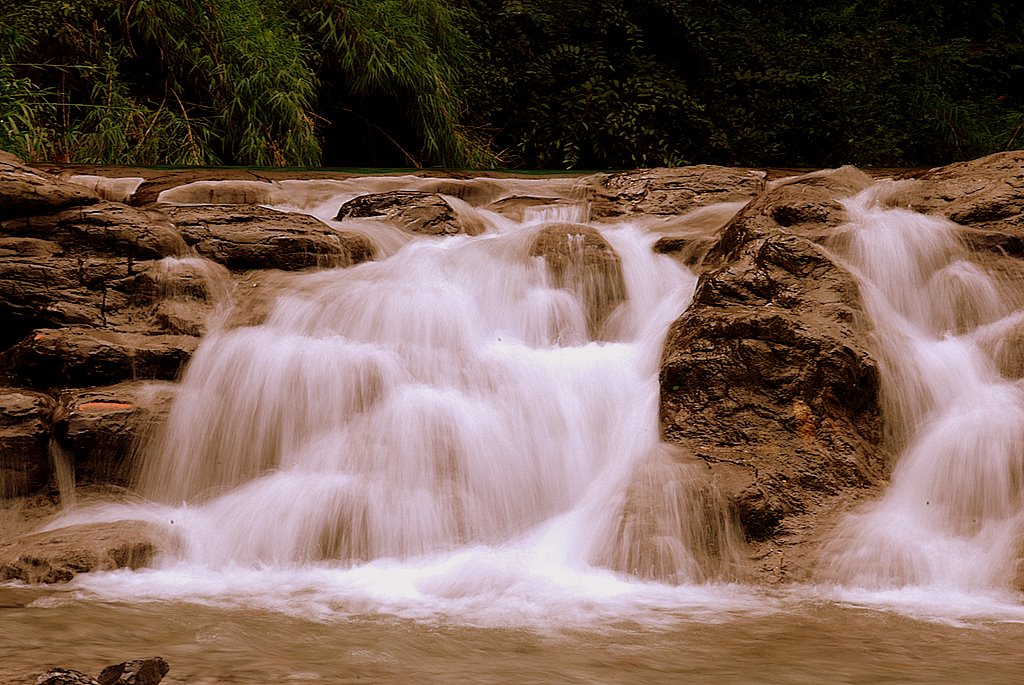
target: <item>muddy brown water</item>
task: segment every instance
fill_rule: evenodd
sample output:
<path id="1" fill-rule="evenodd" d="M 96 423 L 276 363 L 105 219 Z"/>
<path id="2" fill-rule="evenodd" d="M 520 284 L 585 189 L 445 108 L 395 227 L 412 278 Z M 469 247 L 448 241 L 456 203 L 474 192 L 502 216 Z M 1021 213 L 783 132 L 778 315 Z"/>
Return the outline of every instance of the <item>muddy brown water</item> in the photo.
<path id="1" fill-rule="evenodd" d="M 161 655 L 172 665 L 164 683 L 228 683 L 261 684 L 295 682 L 334 683 L 637 683 L 1019 683 L 1024 675 L 1024 623 L 981 620 L 969 623 L 915 619 L 901 614 L 820 601 L 806 601 L 758 612 L 666 616 L 663 624 L 652 625 L 625 619 L 592 626 L 528 628 L 476 627 L 443 620 L 415 621 L 378 615 L 351 615 L 315 620 L 244 607 L 216 607 L 174 602 L 114 603 L 80 600 L 68 591 L 8 586 L 0 589 L 0 683 L 29 683 L 49 666 L 60 665 L 96 675 L 105 666 L 133 657 Z"/>

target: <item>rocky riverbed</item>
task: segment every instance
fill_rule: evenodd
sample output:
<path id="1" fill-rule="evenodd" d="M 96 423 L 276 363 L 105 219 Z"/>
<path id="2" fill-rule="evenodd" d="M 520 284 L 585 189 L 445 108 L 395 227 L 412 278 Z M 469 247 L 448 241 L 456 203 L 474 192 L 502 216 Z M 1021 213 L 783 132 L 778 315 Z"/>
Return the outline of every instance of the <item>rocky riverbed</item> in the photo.
<path id="1" fill-rule="evenodd" d="M 654 246 L 700 274 L 694 301 L 669 330 L 659 378 L 663 438 L 674 447 L 661 479 L 680 478 L 681 469 L 699 469 L 737 522 L 744 541 L 738 576 L 765 584 L 813 579 L 816 551 L 843 511 L 882 492 L 899 445 L 887 425 L 879 355 L 854 274 L 835 254 L 845 216 L 841 201 L 868 187 L 875 178 L 854 168 L 782 176 L 768 171 L 701 166 L 555 178 L 544 196 L 527 194 L 512 178 L 380 176 L 377 192 L 359 194 L 332 209 L 332 222 L 263 206 L 281 204 L 290 183 L 316 184 L 331 198 L 345 174 L 90 168 L 41 169 L 0 153 L 0 579 L 42 583 L 62 582 L 87 571 L 146 566 L 156 553 L 177 544 L 167 532 L 139 522 L 88 524 L 38 532 L 57 510 L 74 502 L 132 500 L 139 453 L 167 416 L 181 374 L 208 328 L 259 323 L 273 300 L 290 287 L 286 274 L 353 266 L 394 248 L 368 238 L 367 222 L 386 224 L 398 233 L 435 236 L 475 235 L 482 230 L 476 210 L 488 210 L 516 220 L 532 207 L 574 203 L 587 208 L 585 220 L 609 223 L 633 221 L 662 236 Z M 1011 152 L 912 174 L 888 202 L 955 221 L 973 262 L 997 276 L 1005 299 L 1024 307 L 1024 152 Z M 546 261 L 552 281 L 591 302 L 587 325 L 597 340 L 608 316 L 625 293 L 625 284 L 592 286 L 619 257 L 587 226 L 560 221 L 543 230 L 530 253 Z M 628 500 L 621 516 L 656 537 L 666 534 L 647 512 L 642 493 Z M 995 355 L 1006 378 L 1024 375 L 1024 345 L 1003 345 Z M 565 275 L 566 244 L 576 245 L 594 271 Z"/>

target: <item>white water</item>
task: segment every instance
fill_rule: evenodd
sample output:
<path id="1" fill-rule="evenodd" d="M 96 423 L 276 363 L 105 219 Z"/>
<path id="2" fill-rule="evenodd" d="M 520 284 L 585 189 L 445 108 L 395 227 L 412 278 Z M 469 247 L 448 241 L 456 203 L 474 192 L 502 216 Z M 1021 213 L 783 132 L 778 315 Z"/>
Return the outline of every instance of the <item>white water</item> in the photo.
<path id="1" fill-rule="evenodd" d="M 147 454 L 139 491 L 154 503 L 134 506 L 129 516 L 158 523 L 173 533 L 179 544 L 150 570 L 82 576 L 82 587 L 121 598 L 237 601 L 308 613 L 381 611 L 413 616 L 441 613 L 468 620 L 528 622 L 712 604 L 720 608 L 751 605 L 749 596 L 684 585 L 726 576 L 736 560 L 736 532 L 702 473 L 658 438 L 658 370 L 665 331 L 691 300 L 695 274 L 650 248 L 659 236 L 629 223 L 599 229 L 618 259 L 594 264 L 581 234 L 565 237 L 567 260 L 557 279 L 544 258 L 529 255 L 541 229 L 585 217 L 585 206 L 565 204 L 529 209 L 522 223 L 452 201 L 488 227 L 482 236 L 414 239 L 373 222 L 355 224 L 386 246 L 380 261 L 291 277 L 262 325 L 231 328 L 219 315 L 188 367 L 166 429 Z M 349 182 L 332 201 L 318 183 L 309 198 L 299 193 L 281 198 L 282 207 L 307 210 L 326 221 L 353 192 Z M 69 514 L 58 523 L 126 517 L 124 505 Z"/>
<path id="2" fill-rule="evenodd" d="M 956 226 L 945 219 L 883 206 L 887 197 L 900 190 L 897 183 L 880 183 L 846 203 L 850 221 L 842 238 L 844 252 L 861 281 L 861 292 L 876 331 L 891 437 L 901 452 L 883 499 L 848 519 L 824 553 L 832 578 L 848 585 L 882 589 L 918 587 L 920 594 L 943 598 L 950 593 L 1004 592 L 1010 589 L 1020 551 L 1024 517 L 1024 387 L 1011 368 L 1000 368 L 999 355 L 1007 334 L 1020 325 L 1021 312 L 1011 312 L 991 277 L 966 260 L 966 253 L 958 243 Z"/>
<path id="3" fill-rule="evenodd" d="M 358 223 L 381 247 L 379 260 L 352 268 L 284 277 L 281 293 L 262 325 L 231 328 L 226 313 L 216 317 L 186 376 L 166 433 L 149 452 L 141 491 L 155 503 L 71 512 L 53 525 L 100 519 L 142 518 L 174 532 L 180 544 L 151 570 L 80 575 L 75 587 L 104 598 L 253 605 L 287 613 L 319 617 L 381 612 L 410 617 L 441 616 L 490 625 L 557 625 L 625 617 L 656 621 L 680 613 L 714 621 L 736 612 L 777 611 L 787 603 L 735 585 L 700 584 L 726 578 L 737 557 L 735 534 L 714 493 L 684 457 L 658 441 L 658 366 L 665 330 L 690 302 L 696 278 L 679 264 L 650 250 L 658 235 L 632 223 L 598 228 L 619 257 L 627 298 L 594 328 L 593 300 L 613 278 L 577 263 L 559 289 L 542 258 L 529 256 L 534 237 L 548 222 L 584 220 L 585 208 L 564 204 L 529 210 L 520 223 L 456 203 L 488 227 L 477 237 L 416 238 L 375 222 Z M 1018 381 L 1000 372 L 1007 330 L 1020 325 L 986 275 L 963 259 L 953 224 L 878 204 L 890 189 L 881 184 L 848 202 L 850 221 L 837 247 L 861 279 L 863 297 L 875 325 L 890 427 L 902 454 L 884 499 L 851 517 L 826 549 L 827 579 L 844 587 L 790 590 L 800 603 L 824 594 L 849 605 L 898 606 L 914 615 L 1021 619 L 1019 599 L 1007 595 L 1020 533 L 1021 452 L 1024 406 Z M 356 181 L 275 184 L 273 199 L 281 209 L 310 212 L 328 223 L 341 202 L 360 193 L 392 188 L 391 179 L 382 187 L 360 188 Z M 571 199 L 571 186 L 543 184 L 535 192 Z"/>

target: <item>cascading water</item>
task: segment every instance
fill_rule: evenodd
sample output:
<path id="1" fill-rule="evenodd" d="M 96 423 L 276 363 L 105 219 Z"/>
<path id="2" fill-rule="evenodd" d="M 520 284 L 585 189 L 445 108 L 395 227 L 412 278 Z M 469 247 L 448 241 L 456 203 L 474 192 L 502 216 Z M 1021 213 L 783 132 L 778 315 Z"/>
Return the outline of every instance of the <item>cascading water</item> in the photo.
<path id="1" fill-rule="evenodd" d="M 876 331 L 891 437 L 901 453 L 883 499 L 847 519 L 824 552 L 829 577 L 841 583 L 872 588 L 939 586 L 960 591 L 996 590 L 1010 587 L 1019 553 L 1024 515 L 1024 387 L 1019 376 L 999 362 L 1005 336 L 1021 325 L 1021 312 L 1011 312 L 991 277 L 966 260 L 966 254 L 958 241 L 956 225 L 942 218 L 886 206 L 887 201 L 899 194 L 900 183 L 882 182 L 846 202 L 849 219 L 837 246 L 861 281 L 861 292 Z"/>
<path id="2" fill-rule="evenodd" d="M 133 515 L 173 529 L 179 543 L 156 570 L 116 578 L 117 591 L 162 596 L 175 586 L 219 596 L 305 585 L 357 606 L 459 605 L 508 606 L 517 611 L 559 611 L 559 601 L 580 593 L 590 599 L 630 595 L 641 585 L 621 574 L 679 584 L 727 576 L 737 561 L 737 535 L 715 491 L 683 457 L 658 441 L 658 369 L 665 330 L 689 303 L 697 278 L 679 263 L 650 249 L 658 236 L 630 224 L 599 228 L 581 223 L 587 208 L 568 204 L 529 209 L 522 223 L 452 202 L 488 227 L 480 236 L 397 239 L 393 227 L 363 228 L 385 234 L 384 258 L 349 268 L 295 275 L 258 325 L 231 326 L 232 317 L 218 317 L 191 362 L 165 429 L 146 453 L 139 491 L 156 505 L 140 506 Z M 339 202 L 288 197 L 284 205 L 326 215 Z M 84 581 L 99 589 L 106 581 L 100 576 Z"/>

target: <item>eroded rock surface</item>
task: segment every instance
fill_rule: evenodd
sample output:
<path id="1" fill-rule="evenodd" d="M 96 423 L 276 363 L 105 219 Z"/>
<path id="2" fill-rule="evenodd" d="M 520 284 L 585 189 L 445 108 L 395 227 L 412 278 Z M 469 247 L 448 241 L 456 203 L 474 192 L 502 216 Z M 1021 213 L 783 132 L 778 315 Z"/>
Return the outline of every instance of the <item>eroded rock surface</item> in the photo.
<path id="1" fill-rule="evenodd" d="M 187 244 L 202 256 L 235 270 L 266 269 L 296 270 L 314 267 L 343 267 L 372 259 L 375 251 L 372 241 L 361 233 L 354 231 L 339 231 L 307 215 L 286 213 L 255 206 L 225 208 L 214 206 L 166 206 L 163 210 L 180 230 Z"/>
<path id="2" fill-rule="evenodd" d="M 592 189 L 591 212 L 593 218 L 616 218 L 631 215 L 681 215 L 695 208 L 724 202 L 747 201 L 761 193 L 765 186 L 766 173 L 762 171 L 703 165 L 668 169 L 642 169 L 611 174 L 598 180 Z"/>
<path id="3" fill-rule="evenodd" d="M 730 223 L 707 258 L 710 267 L 700 281 L 691 307 L 670 327 L 661 370 L 661 410 L 666 438 L 683 446 L 707 464 L 724 495 L 734 504 L 747 539 L 760 542 L 794 535 L 798 541 L 808 531 L 786 528 L 788 518 L 826 509 L 831 501 L 852 489 L 868 494 L 887 474 L 888 462 L 882 439 L 878 368 L 867 344 L 869 331 L 853 276 L 833 259 L 823 244 L 844 219 L 839 199 L 868 186 L 871 180 L 853 169 L 822 175 L 813 175 L 777 187 L 751 203 Z"/>
<path id="4" fill-rule="evenodd" d="M 461 234 L 476 235 L 483 230 L 483 225 L 473 219 L 461 216 L 441 194 L 417 191 L 393 191 L 359 196 L 343 204 L 336 215 L 337 220 L 356 218 L 379 219 L 393 224 L 411 233 L 422 235 L 445 236 Z"/>
<path id="5" fill-rule="evenodd" d="M 50 396 L 41 393 L 11 388 L 0 388 L 0 499 L 27 495 L 43 487 L 50 477 L 49 438 L 56 404 Z"/>

